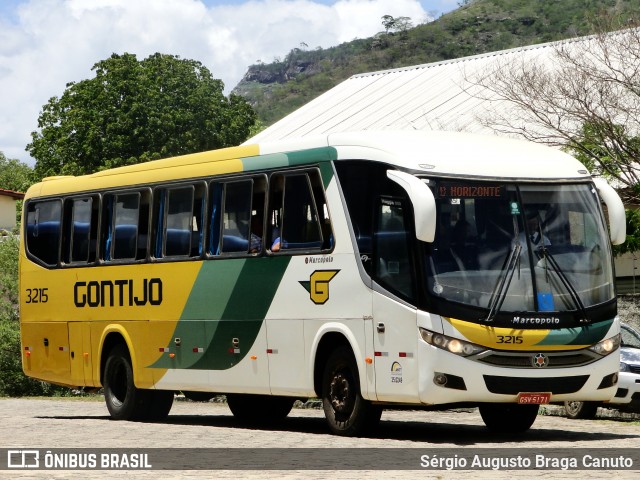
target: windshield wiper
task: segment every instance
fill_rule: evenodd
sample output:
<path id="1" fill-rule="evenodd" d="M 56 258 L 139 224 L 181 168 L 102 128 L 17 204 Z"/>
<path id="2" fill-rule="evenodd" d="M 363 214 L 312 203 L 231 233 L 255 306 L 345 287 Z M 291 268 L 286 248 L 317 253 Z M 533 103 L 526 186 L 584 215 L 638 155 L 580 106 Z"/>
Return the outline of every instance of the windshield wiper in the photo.
<path id="1" fill-rule="evenodd" d="M 580 320 L 580 323 L 588 323 L 591 321 L 588 317 L 583 303 L 578 293 L 575 288 L 566 276 L 562 269 L 547 247 L 543 243 L 537 250 L 545 260 L 545 265 L 548 262 L 555 273 L 556 273 L 562 284 L 569 293 L 575 307 L 579 310 L 582 315 L 583 319 Z"/>
<path id="2" fill-rule="evenodd" d="M 492 292 L 488 305 L 489 309 L 489 313 L 484 322 L 492 322 L 497 314 L 500 310 L 503 304 L 505 299 L 519 260 L 520 254 L 522 247 L 519 242 L 515 242 L 513 248 L 509 256 L 506 260 L 501 271 L 502 275 L 498 280 Z"/>

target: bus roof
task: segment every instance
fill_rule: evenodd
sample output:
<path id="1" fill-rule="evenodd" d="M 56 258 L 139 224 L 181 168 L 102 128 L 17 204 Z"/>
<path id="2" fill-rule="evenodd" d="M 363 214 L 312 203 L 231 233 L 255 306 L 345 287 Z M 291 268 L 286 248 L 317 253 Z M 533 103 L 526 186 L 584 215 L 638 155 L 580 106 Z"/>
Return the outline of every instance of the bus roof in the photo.
<path id="1" fill-rule="evenodd" d="M 363 159 L 384 162 L 401 169 L 423 174 L 476 178 L 542 181 L 547 180 L 581 180 L 590 178 L 587 169 L 573 157 L 556 149 L 529 142 L 501 137 L 454 132 L 394 131 L 339 133 L 208 151 L 107 170 L 84 176 L 53 177 L 31 187 L 25 198 L 103 189 L 114 189 L 133 185 L 225 174 L 342 159 Z"/>
<path id="2" fill-rule="evenodd" d="M 421 132 L 404 131 L 387 132 L 363 132 L 358 134 L 338 133 L 329 135 L 329 144 L 338 150 L 338 158 L 356 158 L 350 152 L 343 156 L 342 152 L 343 148 L 348 149 L 350 144 L 360 144 L 367 145 L 371 159 L 385 161 L 396 166 L 417 172 L 429 173 L 434 175 L 474 177 L 481 179 L 506 179 L 524 181 L 582 180 L 590 178 L 590 174 L 584 165 L 570 155 L 551 147 L 527 141 L 504 137 L 458 132 L 428 131 Z"/>

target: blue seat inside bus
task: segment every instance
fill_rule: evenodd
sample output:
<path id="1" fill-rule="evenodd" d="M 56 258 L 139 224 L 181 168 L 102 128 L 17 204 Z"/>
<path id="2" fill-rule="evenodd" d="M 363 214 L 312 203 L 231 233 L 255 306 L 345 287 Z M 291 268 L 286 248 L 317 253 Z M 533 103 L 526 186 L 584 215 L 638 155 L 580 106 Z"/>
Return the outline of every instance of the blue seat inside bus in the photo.
<path id="1" fill-rule="evenodd" d="M 247 252 L 249 247 L 248 240 L 240 236 L 228 235 L 224 235 L 222 245 L 222 251 L 226 253 L 227 252 Z"/>
<path id="2" fill-rule="evenodd" d="M 35 224 L 27 224 L 27 243 L 29 251 L 34 255 L 48 264 L 52 265 L 57 263 L 59 239 L 60 239 L 60 221 L 48 221 Z"/>
<path id="3" fill-rule="evenodd" d="M 91 251 L 94 255 L 95 251 L 95 241 L 92 246 L 89 244 L 90 222 L 73 222 L 73 238 L 71 260 L 74 261 L 86 261 Z"/>
<path id="4" fill-rule="evenodd" d="M 27 235 L 30 237 L 34 237 L 41 238 L 55 236 L 56 238 L 59 234 L 60 222 L 56 221 L 50 221 L 46 222 L 42 222 L 37 224 L 29 224 L 27 228 Z"/>
<path id="5" fill-rule="evenodd" d="M 167 256 L 174 255 L 189 255 L 191 250 L 191 232 L 187 230 L 177 229 L 167 229 L 166 233 L 165 248 L 165 253 Z"/>
<path id="6" fill-rule="evenodd" d="M 115 244 L 113 254 L 113 259 L 120 259 L 135 258 L 136 256 L 137 225 L 128 224 L 116 225 L 114 239 Z"/>

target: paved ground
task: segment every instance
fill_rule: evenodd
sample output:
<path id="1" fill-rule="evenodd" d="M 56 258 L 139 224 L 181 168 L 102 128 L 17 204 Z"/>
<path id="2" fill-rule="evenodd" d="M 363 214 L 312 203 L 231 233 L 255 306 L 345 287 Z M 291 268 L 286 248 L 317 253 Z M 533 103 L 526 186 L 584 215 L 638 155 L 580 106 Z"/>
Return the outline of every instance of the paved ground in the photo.
<path id="1" fill-rule="evenodd" d="M 640 422 L 637 418 L 576 421 L 553 415 L 540 415 L 532 429 L 523 436 L 513 437 L 495 436 L 488 432 L 476 410 L 435 412 L 413 411 L 385 411 L 380 427 L 370 438 L 345 438 L 329 435 L 320 409 L 294 409 L 288 419 L 277 427 L 259 428 L 238 425 L 224 404 L 176 401 L 169 417 L 164 423 L 136 423 L 111 421 L 103 401 L 68 399 L 0 399 L 0 448 L 154 448 L 158 447 L 205 448 L 385 448 L 419 448 L 429 452 L 436 448 L 463 452 L 483 448 L 518 448 L 528 452 L 544 449 L 640 448 Z M 518 471 L 514 472 L 498 471 L 342 471 L 338 473 L 329 471 L 176 471 L 165 472 L 88 472 L 32 472 L 18 476 L 15 471 L 0 471 L 0 478 L 112 478 L 116 475 L 174 478 L 327 478 L 338 476 L 342 478 L 528 478 L 532 475 L 549 478 L 603 478 L 605 471 Z M 636 478 L 640 473 L 636 472 L 616 472 L 616 478 Z"/>

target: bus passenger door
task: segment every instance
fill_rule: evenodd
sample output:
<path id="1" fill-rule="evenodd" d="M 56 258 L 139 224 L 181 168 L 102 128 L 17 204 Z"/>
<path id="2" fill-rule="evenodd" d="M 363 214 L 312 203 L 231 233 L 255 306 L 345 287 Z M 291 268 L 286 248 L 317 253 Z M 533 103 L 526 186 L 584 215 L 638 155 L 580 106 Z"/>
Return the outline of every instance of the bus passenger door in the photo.
<path id="1" fill-rule="evenodd" d="M 417 365 L 417 315 L 415 309 L 378 292 L 374 292 L 373 301 L 373 314 L 374 356 L 377 400 L 399 402 L 405 401 L 414 402 L 418 400 Z"/>
<path id="2" fill-rule="evenodd" d="M 418 400 L 417 367 L 417 344 L 418 340 L 417 313 L 415 306 L 416 288 L 412 247 L 415 239 L 410 227 L 411 223 L 410 208 L 406 208 L 406 200 L 398 197 L 379 197 L 377 205 L 374 234 L 372 276 L 374 280 L 373 309 L 374 357 L 377 400 L 398 402 Z"/>

